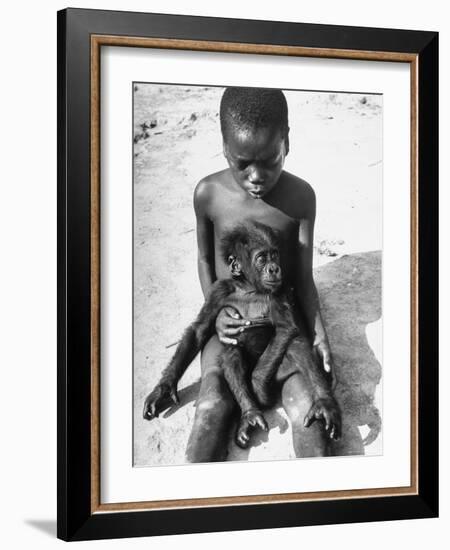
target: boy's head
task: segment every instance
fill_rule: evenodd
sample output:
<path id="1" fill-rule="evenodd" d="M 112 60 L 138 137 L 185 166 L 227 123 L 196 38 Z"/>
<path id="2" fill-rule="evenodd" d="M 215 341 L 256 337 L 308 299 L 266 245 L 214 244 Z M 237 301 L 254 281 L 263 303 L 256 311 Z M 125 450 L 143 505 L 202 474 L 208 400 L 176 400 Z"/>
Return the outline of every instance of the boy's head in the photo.
<path id="1" fill-rule="evenodd" d="M 226 89 L 222 97 L 220 108 L 220 119 L 224 148 L 224 154 L 228 162 L 235 181 L 254 198 L 261 198 L 269 192 L 277 183 L 283 168 L 285 158 L 289 149 L 288 135 L 289 131 L 287 102 L 281 90 L 273 89 L 232 87 Z"/>

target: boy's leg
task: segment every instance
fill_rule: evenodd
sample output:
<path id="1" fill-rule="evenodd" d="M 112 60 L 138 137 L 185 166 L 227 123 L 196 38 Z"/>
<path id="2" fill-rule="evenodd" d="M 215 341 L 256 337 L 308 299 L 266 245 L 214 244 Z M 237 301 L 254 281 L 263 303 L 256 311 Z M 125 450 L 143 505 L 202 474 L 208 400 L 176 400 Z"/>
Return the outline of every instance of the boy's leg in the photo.
<path id="1" fill-rule="evenodd" d="M 235 409 L 235 402 L 223 375 L 218 359 L 222 346 L 217 336 L 213 336 L 202 351 L 201 360 L 201 382 L 199 394 L 196 404 L 194 423 L 189 439 L 186 452 L 186 460 L 191 463 L 221 461 L 226 460 L 229 435 L 233 413 Z"/>
<path id="2" fill-rule="evenodd" d="M 311 457 L 326 456 L 328 448 L 327 437 L 322 422 L 316 421 L 308 428 L 304 426 L 304 420 L 314 401 L 314 390 L 311 379 L 306 373 L 307 369 L 317 367 L 312 365 L 313 358 L 310 346 L 306 339 L 297 338 L 290 344 L 279 370 L 278 379 L 282 384 L 282 400 L 283 406 L 291 422 L 294 449 L 296 457 Z"/>

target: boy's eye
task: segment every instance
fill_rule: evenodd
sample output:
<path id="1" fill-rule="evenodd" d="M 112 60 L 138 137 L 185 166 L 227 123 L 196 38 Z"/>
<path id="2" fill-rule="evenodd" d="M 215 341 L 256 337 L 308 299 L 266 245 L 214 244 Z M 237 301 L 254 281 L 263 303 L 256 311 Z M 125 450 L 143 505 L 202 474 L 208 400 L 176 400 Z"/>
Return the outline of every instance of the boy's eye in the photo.
<path id="1" fill-rule="evenodd" d="M 271 168 L 276 166 L 278 163 L 279 159 L 278 155 L 277 157 L 274 157 L 265 161 L 264 164 L 267 168 Z"/>
<path id="2" fill-rule="evenodd" d="M 257 164 L 260 164 L 263 168 L 267 168 L 268 169 L 276 167 L 279 161 L 279 156 L 278 156 L 262 161 L 258 161 Z M 234 162 L 236 167 L 239 171 L 243 171 L 247 169 L 253 161 L 251 160 L 238 160 Z"/>
<path id="3" fill-rule="evenodd" d="M 238 161 L 237 163 L 237 167 L 240 171 L 244 170 L 248 167 L 250 163 L 246 161 Z"/>

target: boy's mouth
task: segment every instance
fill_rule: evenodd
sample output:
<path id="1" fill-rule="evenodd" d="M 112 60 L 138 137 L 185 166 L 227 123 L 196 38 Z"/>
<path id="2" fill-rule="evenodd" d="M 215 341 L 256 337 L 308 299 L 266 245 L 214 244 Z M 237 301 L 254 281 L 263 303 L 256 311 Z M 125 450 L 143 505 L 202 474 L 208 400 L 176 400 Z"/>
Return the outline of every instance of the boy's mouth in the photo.
<path id="1" fill-rule="evenodd" d="M 254 189 L 250 189 L 252 190 L 249 190 L 249 193 L 252 197 L 257 198 L 261 198 L 264 194 L 264 193 L 263 189 L 257 189 L 259 190 Z"/>

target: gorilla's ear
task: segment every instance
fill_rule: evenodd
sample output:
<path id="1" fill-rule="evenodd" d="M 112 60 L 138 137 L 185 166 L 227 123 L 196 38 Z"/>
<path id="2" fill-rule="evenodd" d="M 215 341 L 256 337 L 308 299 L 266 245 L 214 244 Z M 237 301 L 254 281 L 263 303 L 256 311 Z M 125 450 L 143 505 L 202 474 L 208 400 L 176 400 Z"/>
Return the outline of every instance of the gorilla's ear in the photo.
<path id="1" fill-rule="evenodd" d="M 228 260 L 228 264 L 230 268 L 231 274 L 232 277 L 236 278 L 241 276 L 242 274 L 242 268 L 241 264 L 237 258 L 233 255 L 229 255 Z"/>

